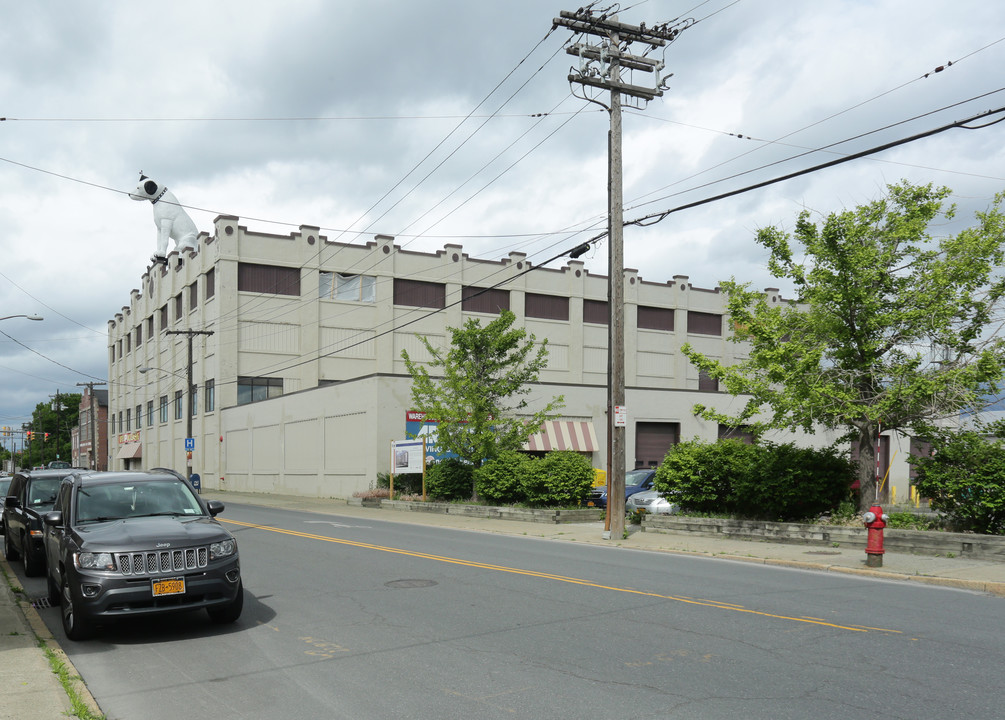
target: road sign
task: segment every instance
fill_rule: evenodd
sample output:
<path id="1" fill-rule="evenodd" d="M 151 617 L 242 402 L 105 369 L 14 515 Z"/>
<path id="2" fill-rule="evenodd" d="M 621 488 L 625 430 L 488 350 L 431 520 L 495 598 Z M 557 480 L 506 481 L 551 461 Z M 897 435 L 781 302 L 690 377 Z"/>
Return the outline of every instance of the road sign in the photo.
<path id="1" fill-rule="evenodd" d="M 185 450 L 190 452 L 195 450 L 195 438 L 185 438 Z"/>

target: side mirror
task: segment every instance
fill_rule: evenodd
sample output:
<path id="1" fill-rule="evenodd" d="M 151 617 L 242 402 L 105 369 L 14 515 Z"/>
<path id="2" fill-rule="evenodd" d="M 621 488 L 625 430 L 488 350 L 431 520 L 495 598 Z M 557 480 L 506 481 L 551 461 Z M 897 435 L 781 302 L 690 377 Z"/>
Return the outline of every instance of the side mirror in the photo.
<path id="1" fill-rule="evenodd" d="M 207 503 L 207 508 L 211 516 L 215 516 L 223 512 L 225 506 L 223 502 L 218 500 L 209 500 Z"/>
<path id="2" fill-rule="evenodd" d="M 52 511 L 44 514 L 42 517 L 44 524 L 51 527 L 60 526 L 63 524 L 63 513 L 60 511 Z"/>
<path id="3" fill-rule="evenodd" d="M 18 505 L 17 496 L 5 496 L 4 501 L 4 506 L 7 508 L 16 508 Z"/>

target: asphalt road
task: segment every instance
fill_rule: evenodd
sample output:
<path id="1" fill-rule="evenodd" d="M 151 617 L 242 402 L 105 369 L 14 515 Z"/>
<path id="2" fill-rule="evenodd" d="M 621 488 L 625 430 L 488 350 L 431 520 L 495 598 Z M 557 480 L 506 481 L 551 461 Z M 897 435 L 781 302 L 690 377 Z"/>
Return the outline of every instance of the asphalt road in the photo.
<path id="1" fill-rule="evenodd" d="M 201 612 L 109 627 L 96 640 L 75 644 L 63 638 L 56 609 L 39 609 L 110 720 L 200 718 L 578 718 L 847 718 L 868 714 L 904 719 L 1002 716 L 1000 681 L 1005 664 L 1005 601 L 964 591 L 725 561 L 246 506 L 230 503 L 221 517 L 239 539 L 246 590 L 245 614 L 235 626 L 219 628 Z M 29 596 L 45 596 L 45 580 L 21 578 Z"/>

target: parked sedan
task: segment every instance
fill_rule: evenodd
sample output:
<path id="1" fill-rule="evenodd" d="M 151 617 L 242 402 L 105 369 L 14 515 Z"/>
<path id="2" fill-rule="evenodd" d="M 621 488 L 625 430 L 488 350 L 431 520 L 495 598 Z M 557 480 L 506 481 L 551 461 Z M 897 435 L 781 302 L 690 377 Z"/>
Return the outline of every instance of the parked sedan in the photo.
<path id="1" fill-rule="evenodd" d="M 50 599 L 58 599 L 63 628 L 69 640 L 83 640 L 92 634 L 96 625 L 122 618 L 204 609 L 215 623 L 236 622 L 244 605 L 237 541 L 215 518 L 225 507 L 219 500 L 202 501 L 184 477 L 166 469 L 144 472 L 76 472 L 62 481 L 54 507 L 44 518 Z"/>
<path id="2" fill-rule="evenodd" d="M 12 479 L 9 475 L 2 475 L 0 478 L 0 503 L 2 503 L 6 496 Z M 5 529 L 2 512 L 2 504 L 0 504 L 0 534 L 6 534 Z"/>
<path id="3" fill-rule="evenodd" d="M 4 555 L 10 561 L 23 559 L 26 576 L 35 576 L 43 574 L 45 566 L 45 556 L 42 539 L 43 522 L 40 517 L 52 509 L 60 482 L 71 471 L 67 469 L 35 470 L 18 472 L 12 479 L 6 494 L 2 513 L 4 529 Z"/>
<path id="4" fill-rule="evenodd" d="M 639 469 L 626 472 L 625 477 L 625 495 L 626 499 L 637 493 L 651 488 L 655 474 L 655 469 Z M 607 508 L 607 485 L 593 488 L 586 504 L 590 507 Z"/>
<path id="5" fill-rule="evenodd" d="M 626 502 L 626 512 L 630 514 L 642 512 L 646 512 L 656 514 L 675 514 L 679 512 L 679 505 L 668 500 L 655 490 L 650 490 L 633 494 Z"/>

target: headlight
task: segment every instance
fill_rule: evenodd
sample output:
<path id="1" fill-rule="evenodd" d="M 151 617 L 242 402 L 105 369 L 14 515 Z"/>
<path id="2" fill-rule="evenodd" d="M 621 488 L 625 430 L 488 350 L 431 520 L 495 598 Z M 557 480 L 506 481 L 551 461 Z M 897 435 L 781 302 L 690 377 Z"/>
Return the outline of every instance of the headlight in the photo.
<path id="1" fill-rule="evenodd" d="M 215 542 L 210 545 L 210 553 L 211 559 L 218 559 L 228 557 L 236 553 L 237 549 L 236 540 L 233 539 L 223 540 L 224 541 Z"/>
<path id="2" fill-rule="evenodd" d="M 113 557 L 111 553 L 104 552 L 98 553 L 83 552 L 75 555 L 75 560 L 76 564 L 79 569 L 102 570 L 114 570 L 115 568 Z"/>

